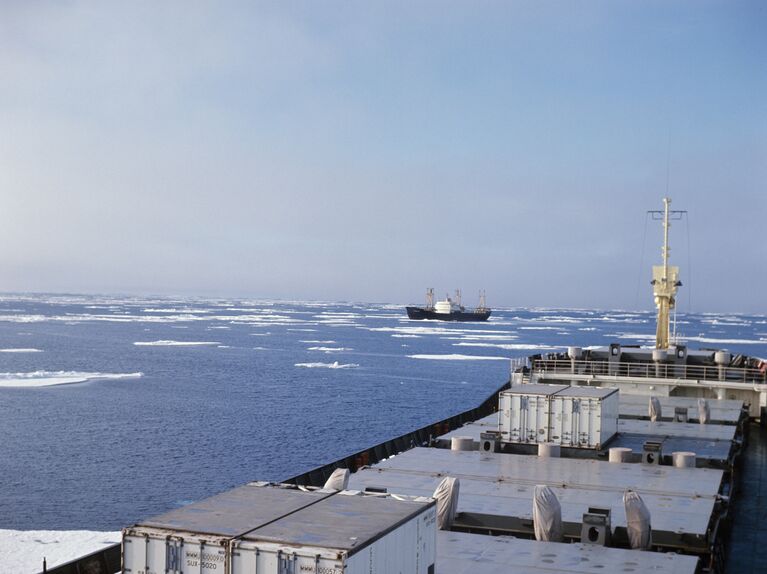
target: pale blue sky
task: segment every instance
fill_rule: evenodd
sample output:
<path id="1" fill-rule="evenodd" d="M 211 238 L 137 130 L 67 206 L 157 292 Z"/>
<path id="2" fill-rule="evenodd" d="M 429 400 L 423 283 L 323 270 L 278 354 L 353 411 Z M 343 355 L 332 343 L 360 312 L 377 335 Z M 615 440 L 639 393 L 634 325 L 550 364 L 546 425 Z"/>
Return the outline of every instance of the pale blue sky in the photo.
<path id="1" fill-rule="evenodd" d="M 461 286 L 468 302 L 484 287 L 491 305 L 652 308 L 648 266 L 659 258 L 661 227 L 650 223 L 642 258 L 645 210 L 659 209 L 668 184 L 674 208 L 690 210 L 690 265 L 685 224 L 672 227 L 672 251 L 696 311 L 765 311 L 762 287 L 767 281 L 765 230 L 767 166 L 767 3 L 734 1 L 438 2 L 2 2 L 0 16 L 0 290 L 184 294 L 419 302 L 427 285 L 441 293 Z M 682 291 L 680 309 L 688 309 L 690 297 Z"/>

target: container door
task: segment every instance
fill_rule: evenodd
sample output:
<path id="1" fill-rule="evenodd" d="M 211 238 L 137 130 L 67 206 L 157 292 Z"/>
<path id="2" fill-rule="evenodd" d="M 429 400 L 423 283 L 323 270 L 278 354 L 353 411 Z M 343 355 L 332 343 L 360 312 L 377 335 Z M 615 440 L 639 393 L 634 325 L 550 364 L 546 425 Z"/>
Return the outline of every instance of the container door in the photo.
<path id="1" fill-rule="evenodd" d="M 229 574 L 345 574 L 343 562 L 338 557 L 338 552 L 319 548 L 307 547 L 285 548 L 273 543 L 260 542 L 247 540 L 238 540 L 233 545 L 231 566 Z"/>
<path id="2" fill-rule="evenodd" d="M 524 435 L 524 424 L 527 405 L 522 396 L 514 394 L 516 395 L 509 395 L 509 399 L 510 433 L 509 437 L 511 442 L 522 442 Z"/>
<path id="3" fill-rule="evenodd" d="M 182 548 L 183 574 L 220 574 L 225 571 L 227 556 L 227 550 L 214 543 L 207 543 L 202 541 L 186 540 L 183 544 Z"/>
<path id="4" fill-rule="evenodd" d="M 526 398 L 528 405 L 528 422 L 526 428 L 526 442 L 533 443 L 549 442 L 550 399 L 547 395 L 531 395 Z"/>
<path id="5" fill-rule="evenodd" d="M 593 398 L 583 402 L 588 402 L 588 438 L 585 446 L 591 448 L 595 448 L 600 445 L 601 441 L 600 433 L 601 427 L 601 416 L 600 399 Z"/>
<path id="6" fill-rule="evenodd" d="M 499 427 L 501 434 L 501 442 L 518 442 L 518 430 L 515 438 L 512 438 L 511 432 L 512 428 L 511 419 L 511 396 L 502 392 L 499 399 Z"/>
<path id="7" fill-rule="evenodd" d="M 549 441 L 564 446 L 571 446 L 572 442 L 571 415 L 571 409 L 572 401 L 567 398 L 554 395 L 550 399 L 550 416 Z"/>
<path id="8" fill-rule="evenodd" d="M 227 551 L 215 542 L 207 544 L 199 540 L 170 536 L 153 535 L 141 533 L 123 536 L 123 573 L 128 574 L 218 574 L 225 572 Z"/>

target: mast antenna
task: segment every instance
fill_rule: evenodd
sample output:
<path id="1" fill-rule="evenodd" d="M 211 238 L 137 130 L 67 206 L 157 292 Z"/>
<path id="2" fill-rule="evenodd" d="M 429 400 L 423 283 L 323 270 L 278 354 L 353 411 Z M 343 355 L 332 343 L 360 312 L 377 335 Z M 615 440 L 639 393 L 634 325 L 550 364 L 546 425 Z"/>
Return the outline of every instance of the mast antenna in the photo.
<path id="1" fill-rule="evenodd" d="M 669 207 L 671 203 L 671 199 L 667 197 L 663 199 L 664 205 L 664 211 L 648 211 L 654 220 L 663 220 L 664 240 L 662 251 L 663 264 L 659 266 L 653 266 L 653 278 L 651 282 L 653 286 L 654 298 L 657 310 L 656 349 L 668 349 L 670 337 L 669 335 L 670 311 L 675 308 L 675 299 L 678 288 L 683 284 L 679 281 L 679 267 L 669 265 L 669 230 L 671 226 L 670 220 L 680 220 L 687 211 L 671 211 Z"/>

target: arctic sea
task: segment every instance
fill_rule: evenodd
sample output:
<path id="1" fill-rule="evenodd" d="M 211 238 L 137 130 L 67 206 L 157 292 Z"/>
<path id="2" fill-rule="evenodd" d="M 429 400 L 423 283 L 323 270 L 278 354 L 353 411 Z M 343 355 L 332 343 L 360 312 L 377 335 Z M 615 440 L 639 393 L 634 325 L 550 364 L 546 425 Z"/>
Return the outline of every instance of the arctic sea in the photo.
<path id="1" fill-rule="evenodd" d="M 0 530 L 115 530 L 147 517 L 253 480 L 278 481 L 477 405 L 508 378 L 510 359 L 564 348 L 569 345 L 650 344 L 655 333 L 653 312 L 540 309 L 499 309 L 487 323 L 449 323 L 408 320 L 402 305 L 241 300 L 161 299 L 90 296 L 10 295 L 0 297 Z M 676 328 L 691 347 L 725 347 L 734 352 L 767 357 L 767 320 L 764 316 L 679 314 Z"/>

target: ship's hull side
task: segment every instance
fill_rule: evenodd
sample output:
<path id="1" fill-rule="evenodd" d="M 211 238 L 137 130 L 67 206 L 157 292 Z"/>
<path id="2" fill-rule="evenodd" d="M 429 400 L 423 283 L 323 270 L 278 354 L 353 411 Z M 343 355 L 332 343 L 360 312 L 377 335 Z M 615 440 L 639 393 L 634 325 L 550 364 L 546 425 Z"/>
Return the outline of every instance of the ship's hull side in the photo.
<path id="1" fill-rule="evenodd" d="M 455 311 L 448 313 L 438 313 L 432 310 L 418 307 L 412 307 L 408 306 L 406 308 L 409 319 L 418 320 L 431 320 L 454 321 L 464 322 L 487 321 L 491 314 L 491 310 L 489 309 L 478 311 Z"/>

